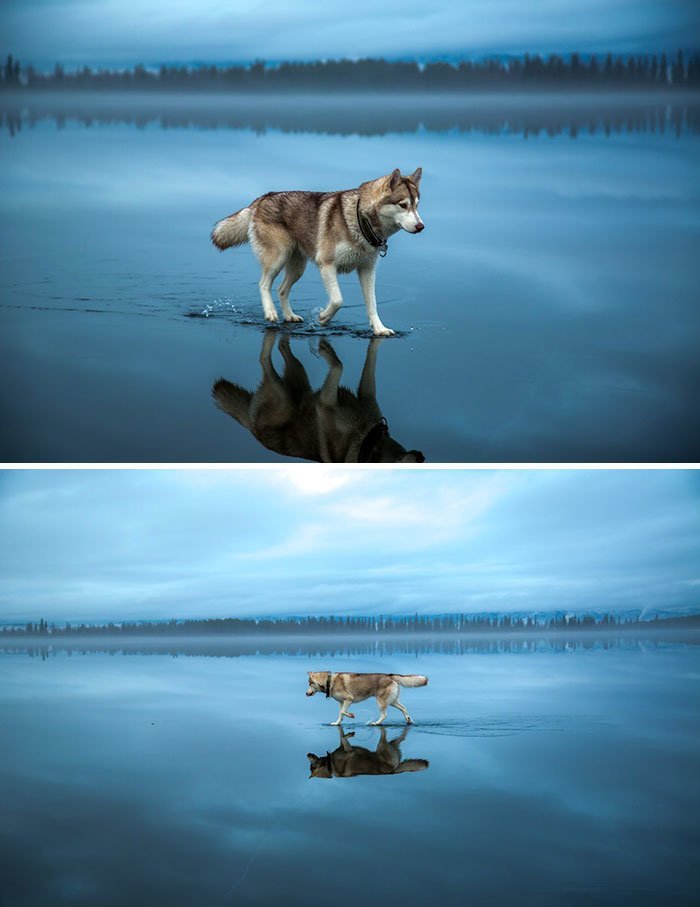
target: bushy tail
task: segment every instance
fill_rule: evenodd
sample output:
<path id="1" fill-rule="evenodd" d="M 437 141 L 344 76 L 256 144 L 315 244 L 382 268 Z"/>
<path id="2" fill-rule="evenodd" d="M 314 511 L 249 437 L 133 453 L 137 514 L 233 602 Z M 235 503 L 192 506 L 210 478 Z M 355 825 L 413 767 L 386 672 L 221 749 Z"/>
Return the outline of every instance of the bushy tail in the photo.
<path id="1" fill-rule="evenodd" d="M 222 378 L 215 383 L 212 389 L 212 394 L 219 408 L 234 418 L 244 427 L 250 429 L 251 425 L 249 411 L 252 395 L 249 391 Z"/>
<path id="2" fill-rule="evenodd" d="M 252 207 L 246 207 L 216 223 L 211 234 L 211 239 L 214 245 L 221 250 L 248 243 L 248 230 L 252 214 Z"/>
<path id="3" fill-rule="evenodd" d="M 403 687 L 418 687 L 427 685 L 428 681 L 428 678 L 422 675 L 404 675 L 392 674 L 393 679 Z"/>
<path id="4" fill-rule="evenodd" d="M 397 766 L 395 773 L 413 772 L 422 771 L 429 767 L 429 761 L 424 759 L 417 759 L 413 758 L 404 760 Z"/>

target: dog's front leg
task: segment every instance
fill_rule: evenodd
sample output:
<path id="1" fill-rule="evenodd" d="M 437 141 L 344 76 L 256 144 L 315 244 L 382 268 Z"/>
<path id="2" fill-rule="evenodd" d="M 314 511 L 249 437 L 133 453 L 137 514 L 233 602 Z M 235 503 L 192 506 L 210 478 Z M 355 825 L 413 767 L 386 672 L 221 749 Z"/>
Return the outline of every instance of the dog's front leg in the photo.
<path id="1" fill-rule="evenodd" d="M 331 726 L 339 726 L 342 722 L 344 714 L 345 706 L 345 702 L 341 702 L 340 704 L 338 717 L 336 721 L 331 723 Z"/>
<path id="2" fill-rule="evenodd" d="M 379 347 L 383 341 L 383 338 L 375 337 L 370 340 L 363 369 L 358 387 L 358 396 L 368 402 L 376 405 L 376 382 L 375 378 L 376 372 L 377 355 Z"/>
<path id="3" fill-rule="evenodd" d="M 319 344 L 319 353 L 329 367 L 329 371 L 319 391 L 319 400 L 324 406 L 335 407 L 338 402 L 338 390 L 340 381 L 342 376 L 343 366 L 341 361 L 337 356 L 330 343 L 323 338 Z"/>
<path id="4" fill-rule="evenodd" d="M 392 336 L 395 332 L 384 325 L 378 315 L 375 291 L 375 285 L 376 265 L 373 264 L 371 267 L 358 269 L 358 275 L 366 306 L 369 322 L 375 336 Z"/>
<path id="5" fill-rule="evenodd" d="M 322 325 L 328 324 L 341 306 L 343 301 L 337 277 L 337 270 L 333 263 L 320 266 L 320 271 L 328 297 L 328 305 L 319 313 L 319 320 Z"/>

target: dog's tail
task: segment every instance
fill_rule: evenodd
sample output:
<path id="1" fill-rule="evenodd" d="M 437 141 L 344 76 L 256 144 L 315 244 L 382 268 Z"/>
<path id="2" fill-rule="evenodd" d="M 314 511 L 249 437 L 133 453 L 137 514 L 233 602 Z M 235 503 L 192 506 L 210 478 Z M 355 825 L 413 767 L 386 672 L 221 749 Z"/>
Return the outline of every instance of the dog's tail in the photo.
<path id="1" fill-rule="evenodd" d="M 217 222 L 212 230 L 211 239 L 215 246 L 222 251 L 228 248 L 244 244 L 249 241 L 248 231 L 253 212 L 251 207 L 249 206 Z"/>
<path id="2" fill-rule="evenodd" d="M 426 770 L 429 766 L 429 760 L 412 758 L 403 760 L 396 768 L 395 773 L 414 772 Z"/>
<path id="3" fill-rule="evenodd" d="M 406 675 L 392 674 L 393 679 L 403 687 L 419 687 L 427 685 L 428 681 L 428 678 L 422 675 Z"/>
<path id="4" fill-rule="evenodd" d="M 249 410 L 252 394 L 243 388 L 222 378 L 213 385 L 212 394 L 218 407 L 238 421 L 244 428 L 251 429 Z"/>

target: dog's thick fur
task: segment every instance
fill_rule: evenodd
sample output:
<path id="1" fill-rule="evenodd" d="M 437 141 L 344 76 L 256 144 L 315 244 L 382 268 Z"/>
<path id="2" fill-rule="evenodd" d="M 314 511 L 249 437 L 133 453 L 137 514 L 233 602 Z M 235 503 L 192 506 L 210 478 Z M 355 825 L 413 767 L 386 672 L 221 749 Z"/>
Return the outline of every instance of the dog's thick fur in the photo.
<path id="1" fill-rule="evenodd" d="M 412 175 L 403 177 L 397 168 L 390 175 L 366 182 L 354 189 L 332 192 L 293 191 L 267 193 L 215 225 L 211 235 L 212 243 L 221 250 L 250 242 L 263 270 L 259 285 L 264 316 L 267 321 L 278 322 L 278 315 L 271 293 L 273 282 L 283 268 L 286 273 L 278 291 L 284 320 L 298 323 L 304 319 L 293 312 L 289 302 L 289 291 L 302 275 L 308 260 L 313 260 L 319 267 L 329 300 L 319 317 L 322 324 L 327 325 L 343 303 L 337 274 L 357 270 L 366 305 L 370 326 L 376 336 L 388 336 L 395 333 L 383 324 L 378 314 L 375 293 L 375 271 L 380 244 L 401 228 L 412 234 L 423 230 L 424 224 L 417 211 L 422 168 L 418 168 Z"/>
<path id="2" fill-rule="evenodd" d="M 413 758 L 403 760 L 400 746 L 405 740 L 410 728 L 405 727 L 397 737 L 388 740 L 384 726 L 379 729 L 380 737 L 375 751 L 359 746 L 350 744 L 349 740 L 355 733 L 346 734 L 339 725 L 340 744 L 337 749 L 322 756 L 311 753 L 306 754 L 310 764 L 310 778 L 345 778 L 363 775 L 389 775 L 423 771 L 429 767 L 429 760 Z"/>
<path id="3" fill-rule="evenodd" d="M 319 352 L 328 365 L 329 371 L 320 389 L 313 391 L 304 367 L 291 351 L 289 336 L 279 336 L 279 349 L 284 361 L 283 377 L 278 374 L 271 359 L 277 333 L 270 329 L 264 336 L 260 358 L 263 379 L 255 393 L 221 378 L 213 385 L 212 394 L 218 407 L 238 421 L 266 448 L 283 455 L 319 462 L 422 462 L 426 459 L 420 451 L 405 449 L 383 429 L 382 414 L 376 399 L 375 373 L 378 348 L 383 341 L 379 338 L 370 339 L 357 394 L 340 385 L 343 365 L 326 339 L 320 341 Z"/>
<path id="4" fill-rule="evenodd" d="M 308 672 L 309 685 L 305 695 L 312 696 L 319 691 L 326 694 L 340 703 L 338 719 L 331 725 L 340 725 L 344 716 L 354 719 L 354 714 L 348 711 L 352 703 L 363 701 L 373 696 L 377 699 L 380 711 L 379 718 L 369 724 L 378 725 L 385 720 L 388 706 L 392 706 L 402 713 L 407 724 L 411 725 L 412 721 L 406 709 L 399 701 L 400 687 L 416 687 L 425 686 L 428 682 L 428 678 L 422 675 L 409 675 L 374 673 L 356 673 Z"/>

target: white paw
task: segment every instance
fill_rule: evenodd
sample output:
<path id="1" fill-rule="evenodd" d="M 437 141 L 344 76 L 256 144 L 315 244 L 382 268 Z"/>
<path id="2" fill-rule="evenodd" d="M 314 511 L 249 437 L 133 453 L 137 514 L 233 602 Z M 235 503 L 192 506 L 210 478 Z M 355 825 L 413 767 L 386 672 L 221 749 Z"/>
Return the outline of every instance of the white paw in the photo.
<path id="1" fill-rule="evenodd" d="M 380 326 L 375 326 L 373 330 L 374 330 L 374 337 L 389 337 L 395 335 L 395 331 L 382 325 Z"/>
<path id="2" fill-rule="evenodd" d="M 303 318 L 293 312 L 290 316 L 284 318 L 284 321 L 288 323 L 299 323 L 303 322 Z"/>
<path id="3" fill-rule="evenodd" d="M 335 721 L 330 723 L 330 726 L 339 726 L 341 723 L 340 719 Z"/>
<path id="4" fill-rule="evenodd" d="M 265 312 L 265 320 L 269 322 L 279 322 L 279 317 L 277 312 Z"/>

